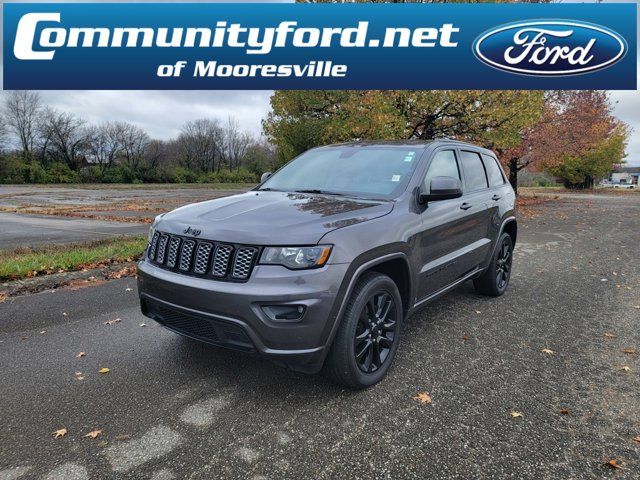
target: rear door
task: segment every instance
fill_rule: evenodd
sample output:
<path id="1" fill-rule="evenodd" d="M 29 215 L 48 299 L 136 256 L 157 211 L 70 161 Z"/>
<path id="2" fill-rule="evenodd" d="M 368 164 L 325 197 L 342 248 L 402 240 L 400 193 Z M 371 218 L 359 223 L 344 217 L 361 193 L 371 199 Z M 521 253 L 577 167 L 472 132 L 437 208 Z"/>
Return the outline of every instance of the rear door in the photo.
<path id="1" fill-rule="evenodd" d="M 505 198 L 511 194 L 511 189 L 499 165 L 497 159 L 493 156 L 482 152 L 482 158 L 487 175 L 489 184 L 488 205 L 488 214 L 490 219 L 489 228 L 489 238 L 496 239 L 500 229 L 503 212 L 500 211 L 500 207 L 505 204 Z"/>
<path id="2" fill-rule="evenodd" d="M 477 150 L 462 148 L 460 152 L 460 156 L 464 183 L 464 193 L 460 207 L 466 212 L 465 223 L 465 250 L 459 263 L 460 275 L 465 275 L 474 269 L 485 260 L 490 248 L 491 215 L 490 205 L 492 201 L 487 174 L 480 154 Z"/>

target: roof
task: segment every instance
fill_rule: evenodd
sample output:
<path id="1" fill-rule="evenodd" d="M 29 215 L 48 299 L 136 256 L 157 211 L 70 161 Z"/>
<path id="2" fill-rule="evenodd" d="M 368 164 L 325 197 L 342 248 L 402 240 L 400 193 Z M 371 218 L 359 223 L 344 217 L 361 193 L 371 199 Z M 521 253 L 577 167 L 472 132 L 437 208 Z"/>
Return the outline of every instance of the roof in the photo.
<path id="1" fill-rule="evenodd" d="M 413 139 L 401 140 L 366 140 L 350 142 L 346 142 L 328 145 L 325 147 L 351 146 L 355 147 L 378 146 L 405 147 L 409 147 L 414 148 L 418 147 L 426 148 L 431 145 L 436 144 L 440 144 L 449 145 L 454 144 L 460 146 L 468 146 L 485 150 L 485 148 L 471 143 L 453 139 L 441 138 L 442 139 L 424 140 Z"/>

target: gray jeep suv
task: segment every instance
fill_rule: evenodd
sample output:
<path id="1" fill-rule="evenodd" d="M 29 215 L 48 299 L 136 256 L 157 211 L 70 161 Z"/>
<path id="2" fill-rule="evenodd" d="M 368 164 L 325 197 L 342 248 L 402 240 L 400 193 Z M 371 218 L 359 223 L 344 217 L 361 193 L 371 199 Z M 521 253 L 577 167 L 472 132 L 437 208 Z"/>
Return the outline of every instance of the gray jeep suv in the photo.
<path id="1" fill-rule="evenodd" d="M 247 193 L 189 205 L 157 217 L 151 229 L 145 258 L 139 263 L 138 285 L 142 312 L 167 328 L 192 339 L 260 355 L 300 371 L 312 373 L 324 368 L 335 381 L 356 389 L 376 384 L 387 373 L 399 345 L 403 320 L 416 309 L 471 278 L 480 293 L 495 296 L 503 294 L 508 285 L 517 230 L 514 209 L 515 196 L 493 152 L 462 142 L 442 140 L 429 142 L 386 142 L 341 144 L 312 149 L 299 156 L 272 175 L 266 173 L 261 184 Z"/>

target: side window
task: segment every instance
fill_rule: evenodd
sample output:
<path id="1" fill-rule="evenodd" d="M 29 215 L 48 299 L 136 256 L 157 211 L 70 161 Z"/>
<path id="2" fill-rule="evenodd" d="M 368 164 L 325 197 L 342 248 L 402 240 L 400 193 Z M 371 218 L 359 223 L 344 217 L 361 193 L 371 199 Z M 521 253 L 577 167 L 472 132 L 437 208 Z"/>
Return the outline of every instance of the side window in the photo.
<path id="1" fill-rule="evenodd" d="M 463 171 L 464 169 L 466 191 L 473 191 L 484 188 L 488 188 L 487 178 L 480 155 L 477 152 L 463 151 L 461 153 L 462 165 Z"/>
<path id="2" fill-rule="evenodd" d="M 437 176 L 447 176 L 460 179 L 460 175 L 457 164 L 455 154 L 453 150 L 443 150 L 436 153 L 432 160 L 424 180 L 425 191 L 430 191 L 431 180 Z"/>
<path id="3" fill-rule="evenodd" d="M 482 157 L 489 181 L 489 186 L 492 187 L 502 185 L 504 184 L 504 179 L 501 171 L 498 165 L 496 160 L 492 157 L 488 155 L 483 154 Z"/>

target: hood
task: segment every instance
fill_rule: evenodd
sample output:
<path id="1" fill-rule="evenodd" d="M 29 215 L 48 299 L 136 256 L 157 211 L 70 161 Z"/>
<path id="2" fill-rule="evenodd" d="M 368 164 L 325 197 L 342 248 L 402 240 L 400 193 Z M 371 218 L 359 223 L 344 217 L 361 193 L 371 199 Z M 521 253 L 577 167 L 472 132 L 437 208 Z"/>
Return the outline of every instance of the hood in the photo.
<path id="1" fill-rule="evenodd" d="M 388 214 L 393 210 L 393 202 L 381 201 L 361 200 L 335 196 L 297 193 L 251 191 L 247 193 L 184 206 L 166 214 L 162 217 L 157 226 L 160 231 L 183 236 L 187 228 L 202 230 L 197 238 L 233 243 L 261 245 L 294 245 L 315 244 L 327 233 L 333 230 L 362 222 Z"/>

